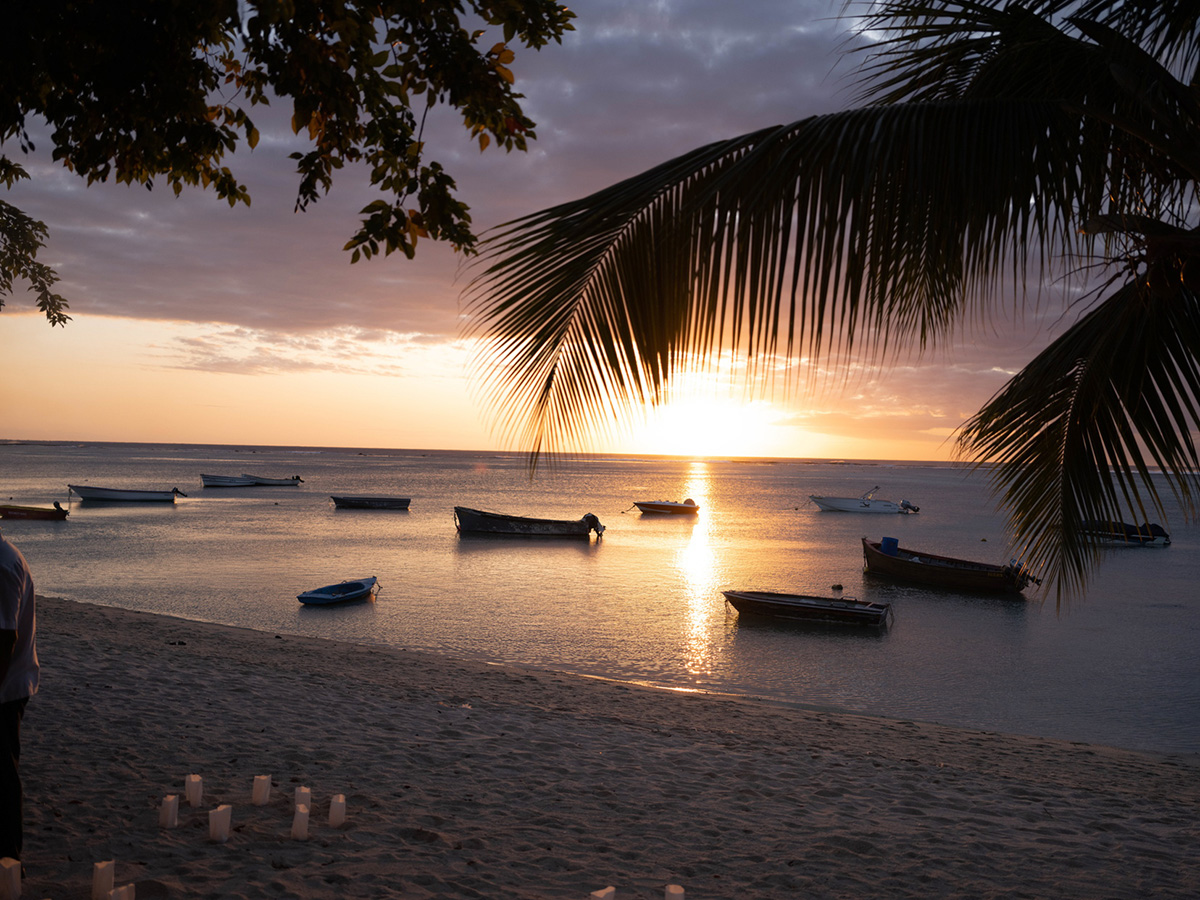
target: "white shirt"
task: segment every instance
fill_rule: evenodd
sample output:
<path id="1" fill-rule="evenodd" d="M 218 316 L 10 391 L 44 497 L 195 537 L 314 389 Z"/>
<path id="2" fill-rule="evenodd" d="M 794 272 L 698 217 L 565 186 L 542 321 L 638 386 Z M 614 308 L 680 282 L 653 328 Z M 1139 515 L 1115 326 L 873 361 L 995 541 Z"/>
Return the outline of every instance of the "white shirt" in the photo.
<path id="1" fill-rule="evenodd" d="M 0 534 L 0 630 L 16 631 L 17 638 L 7 674 L 0 688 L 0 704 L 29 697 L 36 693 L 39 679 L 39 667 L 35 642 L 36 621 L 34 583 L 27 564 L 21 552 Z"/>

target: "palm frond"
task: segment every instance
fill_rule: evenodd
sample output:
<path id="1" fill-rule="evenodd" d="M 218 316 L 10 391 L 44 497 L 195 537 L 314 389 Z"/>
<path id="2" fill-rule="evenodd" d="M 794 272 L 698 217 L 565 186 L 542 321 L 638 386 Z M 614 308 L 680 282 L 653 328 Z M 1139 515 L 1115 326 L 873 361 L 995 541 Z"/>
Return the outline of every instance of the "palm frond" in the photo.
<path id="1" fill-rule="evenodd" d="M 1086 520 L 1109 520 L 1167 518 L 1152 473 L 1159 469 L 1183 509 L 1193 509 L 1199 487 L 1200 457 L 1191 436 L 1200 423 L 1200 298 L 1184 288 L 1164 295 L 1132 282 L 1118 289 L 1047 348 L 1001 390 L 960 430 L 959 453 L 981 465 L 994 465 L 989 474 L 1009 513 L 1010 530 L 1020 537 L 1022 556 L 1053 586 L 1059 597 L 1082 592 L 1098 553 L 1080 531 Z"/>

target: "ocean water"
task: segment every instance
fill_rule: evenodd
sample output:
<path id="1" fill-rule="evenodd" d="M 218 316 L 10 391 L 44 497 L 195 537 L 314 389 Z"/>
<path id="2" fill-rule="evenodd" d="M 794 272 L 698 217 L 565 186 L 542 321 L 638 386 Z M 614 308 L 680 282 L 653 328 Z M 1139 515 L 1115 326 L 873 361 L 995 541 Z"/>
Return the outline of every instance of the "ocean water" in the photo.
<path id="1" fill-rule="evenodd" d="M 1120 548 L 1107 554 L 1089 595 L 1062 609 L 1030 588 L 1023 600 L 982 598 L 891 584 L 863 575 L 860 538 L 897 537 L 903 546 L 997 563 L 1010 559 L 1002 522 L 983 479 L 950 465 L 591 457 L 566 461 L 530 480 L 518 454 L 130 444 L 0 444 L 0 497 L 6 502 L 67 505 L 67 483 L 139 488 L 179 488 L 187 494 L 173 505 L 72 502 L 67 522 L 4 521 L 2 530 L 28 556 L 40 593 L 276 633 L 303 634 L 636 682 L 672 689 L 748 695 L 801 705 L 1162 752 L 1200 753 L 1200 560 L 1195 551 L 1200 530 L 1169 509 L 1170 548 Z M 894 625 L 878 635 L 742 620 L 723 602 L 722 588 L 828 593 L 835 584 L 852 596 L 894 604 Z M 459 537 L 451 516 L 454 505 L 562 519 L 594 513 L 608 527 L 602 539 L 584 542 Z M 922 509 L 917 516 L 822 513 L 808 499 L 809 494 L 857 495 L 877 484 L 884 499 L 908 499 Z M 321 608 L 299 605 L 296 594 L 330 582 L 376 575 L 383 586 L 375 602 Z M 200 473 L 302 476 L 299 487 L 202 488 Z M 335 493 L 411 496 L 408 512 L 336 510 L 329 499 Z M 703 507 L 696 519 L 642 516 L 631 506 L 635 499 L 686 499 Z"/>

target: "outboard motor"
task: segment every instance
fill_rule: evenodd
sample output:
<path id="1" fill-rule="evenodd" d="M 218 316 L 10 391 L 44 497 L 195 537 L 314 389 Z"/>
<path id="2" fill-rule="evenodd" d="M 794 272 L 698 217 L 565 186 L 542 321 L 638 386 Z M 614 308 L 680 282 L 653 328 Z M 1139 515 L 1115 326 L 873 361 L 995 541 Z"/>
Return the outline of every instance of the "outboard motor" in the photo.
<path id="1" fill-rule="evenodd" d="M 583 520 L 591 530 L 595 531 L 597 536 L 601 536 L 605 530 L 605 526 L 602 525 L 599 520 L 594 514 L 589 513 L 583 516 Z"/>
<path id="2" fill-rule="evenodd" d="M 915 513 L 919 512 L 919 508 L 906 500 L 901 500 L 900 505 L 901 509 L 907 512 L 911 512 Z"/>

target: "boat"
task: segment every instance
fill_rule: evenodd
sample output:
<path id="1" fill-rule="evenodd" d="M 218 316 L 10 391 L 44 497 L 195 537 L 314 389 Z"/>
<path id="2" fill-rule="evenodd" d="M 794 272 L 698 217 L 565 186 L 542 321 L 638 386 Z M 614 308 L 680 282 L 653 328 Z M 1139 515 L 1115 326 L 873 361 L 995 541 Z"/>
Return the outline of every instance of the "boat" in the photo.
<path id="1" fill-rule="evenodd" d="M 260 476 L 243 473 L 241 477 L 250 480 L 250 484 L 260 486 L 296 486 L 304 481 L 299 475 L 283 478 L 276 478 Z"/>
<path id="2" fill-rule="evenodd" d="M 66 520 L 69 511 L 55 501 L 53 507 L 40 507 L 13 505 L 0 505 L 0 519 L 58 520 Z"/>
<path id="3" fill-rule="evenodd" d="M 302 604 L 323 605 L 345 602 L 367 598 L 378 592 L 378 585 L 377 578 L 373 576 L 368 578 L 346 581 L 322 587 L 299 594 L 297 598 Z"/>
<path id="4" fill-rule="evenodd" d="M 474 534 L 512 536 L 588 538 L 593 530 L 599 538 L 605 529 L 596 516 L 590 513 L 577 520 L 560 520 L 519 516 L 489 512 L 456 506 L 454 510 L 454 520 L 459 534 Z"/>
<path id="5" fill-rule="evenodd" d="M 408 510 L 412 498 L 406 498 L 375 496 L 344 496 L 330 495 L 336 509 L 348 509 L 393 510 Z"/>
<path id="6" fill-rule="evenodd" d="M 221 475 L 201 474 L 202 483 L 204 487 L 208 488 L 213 487 L 242 487 L 255 485 L 256 483 L 253 477 L 244 475 Z"/>
<path id="7" fill-rule="evenodd" d="M 846 497 L 828 497 L 810 494 L 810 499 L 823 511 L 859 512 L 864 513 L 918 513 L 920 508 L 903 499 L 898 503 L 888 500 L 877 499 L 873 496 L 879 489 L 879 485 L 856 498 Z"/>
<path id="8" fill-rule="evenodd" d="M 123 489 L 69 484 L 67 488 L 82 500 L 113 501 L 163 502 L 174 503 L 176 496 L 188 496 L 177 488 L 169 490 L 157 490 Z"/>
<path id="9" fill-rule="evenodd" d="M 741 615 L 779 618 L 821 624 L 876 628 L 887 627 L 892 617 L 891 604 L 870 602 L 851 597 L 838 598 L 774 592 L 730 590 L 723 592 L 727 602 Z"/>
<path id="10" fill-rule="evenodd" d="M 1082 532 L 1096 543 L 1117 544 L 1132 546 L 1158 546 L 1165 547 L 1171 544 L 1170 535 L 1158 524 L 1144 523 L 1139 526 L 1130 523 L 1090 520 L 1084 522 L 1081 527 Z"/>
<path id="11" fill-rule="evenodd" d="M 930 586 L 969 592 L 1006 593 L 1021 593 L 1030 583 L 1041 584 L 1022 563 L 1014 559 L 1005 565 L 978 562 L 933 554 L 899 547 L 895 539 L 885 538 L 880 542 L 871 542 L 865 536 L 862 540 L 864 559 L 864 570 L 867 574 Z"/>
<path id="12" fill-rule="evenodd" d="M 700 507 L 690 498 L 682 502 L 668 501 L 635 501 L 635 506 L 644 514 L 658 514 L 691 515 L 698 514 Z"/>

